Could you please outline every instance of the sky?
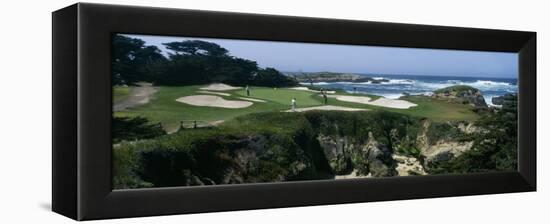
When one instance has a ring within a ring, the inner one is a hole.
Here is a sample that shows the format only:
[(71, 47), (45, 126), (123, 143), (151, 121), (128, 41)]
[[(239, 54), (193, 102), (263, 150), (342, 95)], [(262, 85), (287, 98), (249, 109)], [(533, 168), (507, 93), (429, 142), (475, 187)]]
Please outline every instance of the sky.
[(170, 51), (161, 43), (189, 40), (201, 40), (215, 43), (227, 49), (230, 55), (258, 62), (260, 67), (273, 67), (280, 71), (291, 72), (319, 72), (324, 71), (369, 74), (389, 74), (412, 75), (484, 77), (495, 78), (517, 78), (518, 72), (518, 53), (431, 49), (367, 46), (294, 42), (266, 41), (222, 39), (158, 36), (146, 35), (133, 35), (125, 34), (125, 36), (142, 39), (148, 45), (157, 46), (166, 56)]

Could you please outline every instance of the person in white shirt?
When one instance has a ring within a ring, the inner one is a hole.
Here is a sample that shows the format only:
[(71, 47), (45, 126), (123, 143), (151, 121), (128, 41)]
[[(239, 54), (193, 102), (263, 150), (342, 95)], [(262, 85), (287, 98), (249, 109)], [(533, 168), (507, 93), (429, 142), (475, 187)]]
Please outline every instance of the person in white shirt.
[(291, 101), (291, 110), (294, 112), (296, 108), (296, 100), (294, 97)]

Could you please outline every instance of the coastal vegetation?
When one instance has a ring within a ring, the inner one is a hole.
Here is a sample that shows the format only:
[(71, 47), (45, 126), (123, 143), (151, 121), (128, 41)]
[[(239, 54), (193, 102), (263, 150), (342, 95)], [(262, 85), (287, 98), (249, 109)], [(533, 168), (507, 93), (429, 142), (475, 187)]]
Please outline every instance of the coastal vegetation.
[[(408, 158), (414, 158), (430, 174), (464, 173), (513, 170), (517, 168), (516, 156), (516, 139), (507, 137), (515, 133), (515, 127), (513, 108), (506, 108), (497, 112), (495, 116), (486, 114), (474, 122), (436, 122), (421, 118), (385, 111), (346, 112), (328, 111), (312, 111), (301, 113), (285, 113), (275, 112), (253, 113), (237, 117), (216, 127), (204, 129), (183, 129), (175, 133), (147, 140), (133, 141), (124, 141), (113, 148), (114, 157), (119, 159), (116, 163), (114, 178), (118, 188), (130, 188), (142, 186), (176, 186), (243, 183), (274, 182), (296, 180), (331, 179), (339, 175), (346, 175), (355, 171), (356, 175), (371, 176), (397, 176), (396, 169), (399, 162), (391, 157), (396, 155)], [(444, 151), (429, 154), (433, 147), (439, 144), (452, 142), (459, 144), (466, 142), (473, 142), (470, 149), (455, 157)], [(478, 130), (470, 131), (460, 127), (466, 124), (473, 125)], [(487, 132), (496, 128), (498, 132)]]

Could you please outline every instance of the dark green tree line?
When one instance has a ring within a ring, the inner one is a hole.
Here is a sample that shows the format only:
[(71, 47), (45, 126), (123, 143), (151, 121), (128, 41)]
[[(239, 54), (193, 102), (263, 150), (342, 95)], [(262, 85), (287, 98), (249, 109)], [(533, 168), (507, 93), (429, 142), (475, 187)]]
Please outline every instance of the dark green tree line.
[(166, 61), (166, 58), (163, 56), (158, 48), (154, 46), (145, 46), (145, 42), (139, 39), (126, 37), (121, 35), (114, 35), (112, 41), (112, 85), (120, 85), (124, 84), (129, 85), (133, 85), (137, 82), (141, 81), (152, 82), (159, 71), (155, 65)]
[(231, 56), (228, 50), (214, 43), (197, 40), (189, 40), (177, 42), (163, 43), (166, 48), (172, 52), (166, 58), (156, 46), (146, 46), (144, 41), (136, 38), (131, 38), (116, 34), (113, 38), (113, 56), (112, 61), (113, 85), (125, 84), (130, 85), (140, 81), (152, 82), (156, 85), (173, 85), (171, 86), (202, 84), (220, 82), (235, 85), (251, 85), (275, 87), (294, 86), (298, 83), (292, 78), (286, 76), (273, 68), (262, 69), (258, 66), (257, 62), (237, 57)]

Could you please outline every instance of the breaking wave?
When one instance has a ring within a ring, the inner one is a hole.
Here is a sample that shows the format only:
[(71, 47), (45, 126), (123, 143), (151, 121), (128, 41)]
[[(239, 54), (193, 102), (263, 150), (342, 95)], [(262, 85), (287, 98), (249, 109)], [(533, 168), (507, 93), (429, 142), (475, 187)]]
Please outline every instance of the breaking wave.
[[(312, 83), (315, 85), (325, 86), (328, 88), (340, 88), (350, 92), (360, 92), (383, 96), (387, 98), (395, 99), (407, 94), (414, 95), (431, 95), (433, 91), (439, 89), (455, 85), (465, 85), (473, 87), (481, 91), (487, 103), (490, 104), (493, 97), (500, 96), (509, 93), (517, 92), (518, 87), (515, 79), (472, 78), (470, 77), (440, 77), (418, 76), (406, 76), (389, 77), (385, 76), (373, 77), (372, 79), (380, 81), (373, 83), (372, 81), (364, 82), (322, 82)], [(304, 85), (310, 85), (310, 83), (300, 83)]]

